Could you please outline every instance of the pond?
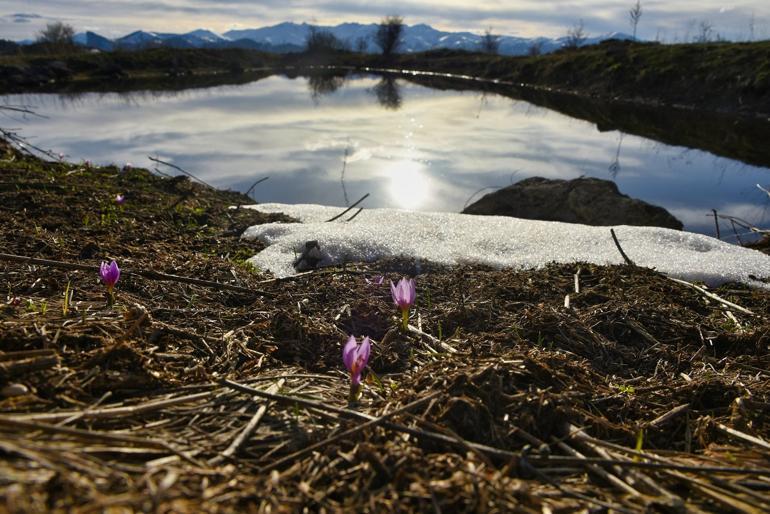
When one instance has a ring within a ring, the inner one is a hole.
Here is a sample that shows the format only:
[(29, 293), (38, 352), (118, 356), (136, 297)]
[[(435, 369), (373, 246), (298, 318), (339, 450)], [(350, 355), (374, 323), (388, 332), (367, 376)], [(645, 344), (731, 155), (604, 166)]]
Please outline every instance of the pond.
[[(366, 75), (337, 76), (328, 74), (310, 77), (273, 75), (250, 83), (174, 91), (139, 91), (124, 93), (37, 94), (0, 96), (0, 105), (25, 105), (42, 116), (3, 116), (0, 126), (13, 129), (35, 145), (65, 155), (67, 160), (155, 167), (148, 155), (179, 166), (211, 185), (245, 192), (259, 178), (270, 176), (250, 193), (256, 202), (314, 203), (345, 207), (369, 192), (363, 206), (458, 212), (485, 193), (531, 176), (570, 179), (583, 175), (614, 180), (622, 193), (666, 208), (690, 230), (714, 235), (713, 209), (763, 227), (768, 226), (770, 197), (756, 185), (770, 189), (770, 156), (765, 163), (762, 152), (747, 152), (743, 163), (730, 149), (731, 127), (701, 150), (678, 145), (678, 135), (701, 126), (696, 117), (666, 132), (673, 124), (663, 121), (656, 126), (636, 128), (639, 122), (602, 120), (569, 112), (578, 105), (567, 99), (568, 109), (553, 110), (519, 99), (490, 92), (431, 87), (401, 78)], [(756, 130), (751, 129), (737, 139), (741, 149)], [(722, 238), (736, 240), (726, 228)], [(173, 169), (161, 166), (163, 172), (176, 173)]]

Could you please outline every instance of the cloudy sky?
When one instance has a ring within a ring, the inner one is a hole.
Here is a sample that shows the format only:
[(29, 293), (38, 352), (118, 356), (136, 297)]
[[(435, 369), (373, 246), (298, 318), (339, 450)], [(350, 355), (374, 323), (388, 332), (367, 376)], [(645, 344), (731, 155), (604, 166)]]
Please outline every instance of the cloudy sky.
[[(346, 21), (376, 22), (385, 14), (400, 14), (408, 24), (426, 23), (443, 30), (481, 32), (488, 27), (501, 34), (524, 36), (561, 36), (581, 18), (587, 32), (594, 35), (615, 31), (630, 32), (628, 11), (636, 0), (484, 0), (395, 0), (380, 3), (368, 0), (169, 0), (3, 0), (0, 4), (0, 39), (17, 40), (34, 37), (47, 22), (59, 20), (73, 25), (77, 31), (91, 30), (109, 37), (117, 37), (138, 29), (180, 33), (199, 28), (222, 32), (235, 28), (253, 28), (289, 21), (331, 25)], [(709, 23), (721, 36), (732, 39), (763, 38), (770, 37), (770, 0), (738, 0), (733, 2), (712, 0), (684, 0), (676, 1), (642, 0), (643, 13), (639, 26), (639, 37), (677, 42), (695, 34), (702, 21)]]

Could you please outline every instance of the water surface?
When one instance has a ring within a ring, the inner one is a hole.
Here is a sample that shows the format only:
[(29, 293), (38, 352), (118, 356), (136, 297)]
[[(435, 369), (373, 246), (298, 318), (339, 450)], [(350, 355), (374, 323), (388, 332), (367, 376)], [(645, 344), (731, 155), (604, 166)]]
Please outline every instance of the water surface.
[(293, 78), (275, 75), (250, 84), (168, 92), (105, 93), (18, 95), (0, 97), (0, 104), (27, 105), (46, 118), (12, 116), (0, 119), (0, 126), (13, 128), (38, 146), (64, 154), (68, 160), (154, 167), (148, 155), (176, 164), (212, 185), (244, 191), (260, 177), (271, 177), (256, 187), (252, 195), (257, 202), (316, 203), (345, 207), (370, 192), (363, 206), (456, 212), (485, 193), (531, 176), (571, 179), (582, 175), (615, 180), (622, 193), (665, 207), (691, 230), (714, 234), (711, 210), (739, 217), (759, 226), (768, 226), (770, 197), (756, 187), (757, 183), (770, 190), (770, 170), (698, 150), (668, 145), (603, 127), (525, 102), (489, 93), (438, 90), (397, 79), (372, 76)]

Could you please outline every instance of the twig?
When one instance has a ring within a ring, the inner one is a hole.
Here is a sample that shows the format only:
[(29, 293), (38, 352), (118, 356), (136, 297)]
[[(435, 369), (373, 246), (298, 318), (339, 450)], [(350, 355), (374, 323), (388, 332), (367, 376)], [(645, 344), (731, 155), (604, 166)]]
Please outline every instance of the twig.
[[(262, 403), (250, 420), (243, 429), (227, 448), (219, 455), (209, 460), (209, 464), (214, 465), (218, 464), (228, 458), (232, 457), (238, 450), (253, 434), (267, 410), (267, 403)], [(267, 392), (276, 393), (282, 388), (285, 380), (281, 379), (276, 383), (267, 388)]]
[(725, 215), (720, 214), (717, 216), (721, 219), (727, 220), (743, 228), (755, 233), (764, 234), (770, 234), (770, 230), (765, 230), (757, 228), (747, 221), (741, 218), (735, 216)]
[(736, 227), (736, 223), (734, 219), (731, 219), (730, 221), (735, 235), (738, 241), (741, 246), (743, 245), (743, 242), (738, 232)]
[(439, 396), (441, 392), (436, 392), (425, 397), (421, 398), (393, 411), (372, 419), (360, 425), (347, 430), (279, 459), (260, 469), (261, 472), (266, 472), (279, 467), (287, 463), (295, 461), (318, 449), (343, 439), (349, 438), (353, 435), (367, 429), (381, 424), (388, 419), (395, 416), (406, 412), (422, 404)]
[(649, 422), (648, 426), (655, 427), (662, 424), (666, 422), (689, 409), (690, 404), (686, 403), (675, 407), (671, 409), (667, 412), (655, 419)]
[(770, 443), (763, 440), (754, 436), (744, 433), (720, 423), (715, 426), (721, 431), (727, 434), (731, 435), (735, 437), (754, 444), (766, 450), (770, 450)]
[[(272, 293), (229, 284), (176, 275), (163, 273), (151, 270), (121, 270), (121, 275), (126, 276), (135, 275), (150, 279), (165, 281), (171, 281), (191, 284), (223, 290), (229, 290), (247, 294), (256, 294), (268, 297), (275, 297)], [(36, 264), (59, 268), (91, 272), (96, 273), (100, 270), (95, 266), (22, 256), (10, 254), (0, 253), (0, 260), (15, 262), (26, 264)]]
[(371, 194), (367, 193), (365, 195), (349, 207), (339, 214), (333, 217), (328, 220), (325, 221), (327, 222), (331, 222), (336, 220), (341, 217), (354, 208), (364, 200)]
[[(638, 497), (643, 495), (618, 477), (608, 472), (595, 464), (586, 463), (588, 470), (594, 473), (598, 476), (604, 479), (626, 493)], [(554, 441), (560, 449), (564, 451), (568, 454), (579, 459), (586, 460), (587, 457), (568, 445), (564, 442), (557, 439), (553, 438)]]
[(716, 235), (717, 239), (721, 239), (719, 221), (719, 217), (716, 209), (712, 209), (713, 214), (714, 218), (716, 231)]
[(210, 391), (181, 397), (152, 401), (137, 405), (118, 407), (107, 407), (99, 409), (89, 409), (82, 411), (66, 411), (47, 413), (20, 414), (12, 416), (0, 416), (0, 420), (20, 421), (57, 422), (77, 415), (81, 419), (94, 419), (111, 418), (143, 414), (176, 405), (193, 402), (211, 396), (212, 392)]
[(15, 144), (23, 152), (29, 155), (33, 155), (34, 154), (28, 150), (31, 149), (45, 156), (58, 161), (58, 156), (52, 152), (47, 150), (44, 150), (28, 142), (29, 141), (15, 133), (0, 128), (0, 136), (1, 136)]
[(343, 192), (344, 200), (347, 206), (349, 205), (349, 201), (347, 192), (345, 184), (345, 175), (347, 160), (349, 153), (350, 148), (348, 143), (345, 149), (342, 161), (341, 177), (340, 179)]
[(41, 349), (39, 350), (24, 350), (20, 351), (4, 352), (0, 351), (0, 361), (9, 361), (24, 359), (33, 357), (50, 356), (55, 355), (55, 350), (51, 349)]
[[(613, 464), (612, 466), (613, 470), (627, 480), (634, 484), (645, 484), (649, 491), (675, 502), (679, 505), (684, 505), (684, 501), (679, 497), (669, 491), (635, 469), (626, 469), (619, 465)], [(592, 443), (589, 436), (581, 429), (569, 423), (566, 423), (565, 429), (571, 439), (583, 444), (601, 457), (607, 459), (614, 457), (608, 450)]]
[(686, 281), (679, 279), (673, 277), (667, 276), (668, 279), (680, 284), (685, 285), (694, 289), (698, 291), (704, 295), (714, 300), (730, 307), (743, 313), (750, 315), (755, 315), (755, 313), (734, 303), (724, 299), (715, 294), (708, 291), (701, 287)]
[(166, 162), (159, 159), (148, 156), (151, 161), (159, 163), (168, 166), (181, 172), (204, 185), (212, 189), (216, 189), (215, 187), (196, 177), (196, 176), (180, 167), (171, 163)]
[[(633, 512), (623, 507), (611, 504), (565, 488), (559, 483), (555, 481), (532, 465), (534, 458), (522, 456), (520, 459), (512, 463), (518, 465), (523, 464), (526, 468), (544, 481), (550, 484), (563, 493), (582, 500), (600, 505), (618, 512)], [(531, 444), (540, 446), (546, 444), (544, 441), (536, 437), (525, 430), (517, 426), (515, 427), (516, 433)], [(585, 466), (585, 462), (596, 459), (582, 457), (556, 457), (560, 461), (566, 460), (571, 464), (580, 463), (581, 466)], [(548, 457), (544, 459), (535, 459), (541, 461), (547, 465), (553, 462), (554, 457)]]
[[(602, 464), (610, 464), (651, 469), (672, 470), (700, 473), (712, 474), (716, 473), (757, 475), (761, 476), (770, 474), (770, 470), (762, 468), (750, 468), (692, 465), (685, 465), (673, 463), (669, 460), (657, 455), (643, 451), (639, 451), (586, 435), (582, 439), (594, 444), (633, 456), (655, 461), (656, 462), (633, 461), (627, 462), (603, 459), (587, 459), (587, 462)], [(550, 457), (549, 462), (560, 463), (566, 462), (563, 457)]]
[(459, 351), (447, 343), (441, 341), (437, 338), (420, 330), (412, 325), (408, 325), (408, 330), (411, 332), (426, 338), (432, 343), (441, 347), (445, 351), (449, 353), (456, 353)]
[(636, 267), (635, 263), (630, 259), (621, 246), (613, 228), (610, 229), (610, 231), (614, 242), (616, 246), (627, 265), (632, 267)]
[(363, 208), (359, 208), (358, 211), (345, 221), (347, 221), (347, 222), (351, 221), (356, 217), (364, 210)]
[(52, 356), (32, 357), (16, 361), (4, 362), (0, 362), (0, 379), (5, 379), (10, 378), (33, 371), (45, 369), (55, 366), (59, 362), (57, 354)]
[[(292, 406), (299, 405), (308, 408), (331, 412), (356, 419), (371, 421), (376, 417), (353, 410), (335, 407), (320, 402), (297, 397), (273, 394), (246, 386), (230, 380), (223, 379), (220, 384), (245, 393), (269, 399)], [(418, 437), (423, 437), (454, 446), (459, 445), (455, 439), (440, 433), (414, 428), (390, 422), (382, 422), (382, 426), (397, 431), (409, 434)], [(518, 454), (513, 452), (488, 446), (483, 444), (465, 441), (464, 445), (470, 446), (491, 456), (506, 460), (518, 459)]]
[(259, 184), (269, 179), (271, 177), (267, 176), (260, 179), (253, 183), (249, 189), (243, 194), (248, 197), (252, 190)]
[(0, 105), (0, 110), (4, 110), (11, 111), (23, 114), (27, 114), (41, 118), (46, 119), (49, 117), (40, 114), (26, 107), (20, 106), (4, 105)]
[(160, 175), (165, 177), (168, 178), (173, 178), (173, 175), (168, 174), (162, 171), (161, 171), (157, 166), (153, 168), (153, 172), (154, 171)]
[(122, 434), (106, 433), (97, 431), (73, 428), (29, 421), (23, 421), (0, 417), (0, 425), (24, 429), (28, 431), (42, 431), (42, 432), (63, 434), (87, 440), (91, 442), (98, 440), (113, 442), (119, 442), (139, 445), (140, 447), (146, 445), (156, 448), (166, 450), (185, 459), (197, 466), (203, 468), (204, 466), (185, 453), (174, 448), (166, 441), (155, 439), (130, 436)]

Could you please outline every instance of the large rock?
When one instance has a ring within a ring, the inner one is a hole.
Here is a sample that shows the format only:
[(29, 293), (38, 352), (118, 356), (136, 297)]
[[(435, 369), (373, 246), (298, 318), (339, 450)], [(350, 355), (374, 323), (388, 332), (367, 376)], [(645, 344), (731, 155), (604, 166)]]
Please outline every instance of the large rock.
[(615, 183), (607, 180), (592, 178), (581, 178), (570, 180), (552, 180), (534, 176), (487, 195), (461, 211), (466, 214), (489, 215), (500, 215), (520, 218), (575, 223), (597, 226), (628, 225), (665, 227), (679, 230), (683, 229), (683, 224), (664, 209), (620, 193)]

